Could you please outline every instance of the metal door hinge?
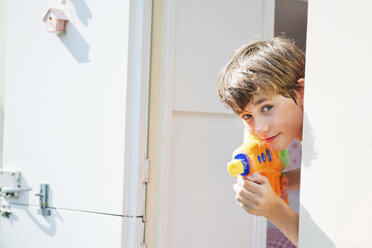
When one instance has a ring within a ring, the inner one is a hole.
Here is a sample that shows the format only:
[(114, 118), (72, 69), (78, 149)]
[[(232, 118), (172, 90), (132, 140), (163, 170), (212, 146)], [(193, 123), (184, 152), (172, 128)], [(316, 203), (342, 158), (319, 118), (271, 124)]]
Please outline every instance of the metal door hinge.
[(10, 209), (10, 206), (1, 206), (0, 209), (0, 214), (3, 218), (4, 217), (8, 218), (12, 212)]
[(149, 160), (147, 159), (140, 162), (140, 181), (143, 183), (147, 183), (149, 180)]
[(141, 225), (141, 237), (140, 248), (147, 248), (147, 244), (145, 238), (145, 223), (143, 222), (139, 225)]

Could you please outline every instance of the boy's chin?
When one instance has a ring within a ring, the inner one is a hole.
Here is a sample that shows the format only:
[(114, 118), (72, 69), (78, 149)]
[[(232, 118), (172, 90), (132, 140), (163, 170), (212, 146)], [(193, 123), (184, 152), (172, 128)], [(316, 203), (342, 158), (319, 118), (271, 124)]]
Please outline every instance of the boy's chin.
[(274, 142), (274, 143), (269, 145), (271, 148), (277, 151), (280, 151), (286, 149), (290, 144), (290, 142), (281, 142), (277, 141), (279, 142)]

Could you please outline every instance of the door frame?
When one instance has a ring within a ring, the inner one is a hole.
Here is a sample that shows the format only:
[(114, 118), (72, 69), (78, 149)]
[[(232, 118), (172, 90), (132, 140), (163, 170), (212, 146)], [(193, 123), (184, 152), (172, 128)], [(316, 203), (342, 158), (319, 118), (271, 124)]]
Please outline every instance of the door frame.
[[(146, 241), (153, 247), (164, 247), (164, 243), (167, 235), (164, 231), (168, 222), (168, 218), (167, 214), (169, 210), (166, 203), (170, 200), (167, 193), (170, 186), (170, 180), (167, 176), (171, 166), (171, 157), (170, 152), (172, 136), (172, 127), (173, 73), (174, 46), (175, 44), (174, 34), (175, 30), (175, 4), (173, 0), (153, 0), (153, 23), (151, 61), (150, 113), (149, 146), (149, 160), (151, 161), (150, 178), (147, 199), (147, 206), (148, 212), (146, 218)], [(273, 38), (274, 34), (275, 8), (275, 0), (262, 0), (264, 12), (263, 17), (263, 38), (268, 39)], [(256, 248), (266, 248), (267, 219), (261, 217), (255, 217), (255, 238)]]

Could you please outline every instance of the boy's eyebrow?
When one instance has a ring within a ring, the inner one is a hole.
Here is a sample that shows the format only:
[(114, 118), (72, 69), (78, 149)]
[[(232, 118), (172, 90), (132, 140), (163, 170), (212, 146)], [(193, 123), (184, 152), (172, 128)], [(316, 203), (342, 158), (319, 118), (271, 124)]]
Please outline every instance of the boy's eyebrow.
[[(256, 106), (262, 103), (263, 102), (264, 102), (271, 99), (270, 97), (262, 97), (258, 99), (254, 102), (253, 103), (254, 106)], [(245, 110), (245, 109), (241, 109), (243, 110), (239, 112), (238, 115), (239, 116), (240, 116), (246, 113), (248, 113), (250, 112)]]
[(262, 97), (258, 99), (252, 104), (255, 106), (260, 104), (265, 101), (271, 99), (267, 97)]

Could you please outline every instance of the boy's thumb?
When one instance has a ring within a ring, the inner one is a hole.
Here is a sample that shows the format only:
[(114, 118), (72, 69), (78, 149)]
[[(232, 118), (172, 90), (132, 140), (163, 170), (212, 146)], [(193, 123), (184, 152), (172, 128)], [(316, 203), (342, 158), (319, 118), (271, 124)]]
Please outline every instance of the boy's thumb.
[(266, 177), (263, 176), (257, 172), (256, 172), (252, 174), (247, 177), (247, 178), (249, 181), (253, 181), (259, 184), (263, 184), (266, 183), (267, 180)]

